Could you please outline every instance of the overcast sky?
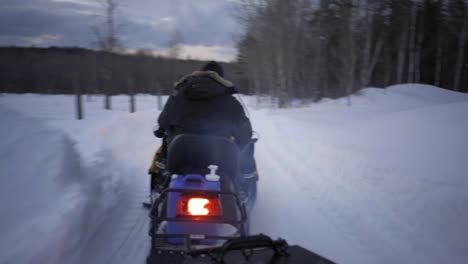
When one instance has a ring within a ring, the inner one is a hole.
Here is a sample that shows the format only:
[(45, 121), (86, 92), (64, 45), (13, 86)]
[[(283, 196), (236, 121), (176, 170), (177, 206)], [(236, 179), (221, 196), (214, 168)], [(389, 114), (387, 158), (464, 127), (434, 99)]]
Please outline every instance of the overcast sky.
[[(131, 49), (149, 49), (163, 53), (170, 40), (176, 30), (180, 31), (184, 45), (183, 57), (189, 55), (193, 58), (212, 59), (227, 61), (235, 58), (236, 53), (235, 42), (241, 31), (239, 26), (233, 16), (236, 0), (119, 0), (119, 8), (116, 16), (119, 34), (125, 47)], [(77, 46), (91, 48), (95, 48), (95, 37), (92, 32), (91, 27), (100, 23), (104, 10), (100, 0), (0, 0), (0, 45), (33, 46), (39, 47), (58, 46)]]

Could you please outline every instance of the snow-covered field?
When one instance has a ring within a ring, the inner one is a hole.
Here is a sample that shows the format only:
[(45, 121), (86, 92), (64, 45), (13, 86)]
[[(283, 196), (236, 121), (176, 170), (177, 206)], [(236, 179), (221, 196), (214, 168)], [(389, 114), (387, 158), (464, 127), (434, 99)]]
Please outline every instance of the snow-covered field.
[[(244, 97), (255, 129), (260, 136), (256, 154), (260, 175), (258, 200), (252, 213), (252, 232), (286, 238), (290, 244), (299, 244), (339, 263), (468, 263), (468, 95), (422, 85), (399, 85), (382, 90), (370, 88), (363, 90), (361, 96), (353, 96), (351, 107), (347, 107), (345, 99), (329, 100), (316, 104), (290, 109), (272, 109), (255, 106), (256, 98)], [(143, 95), (137, 97), (137, 113), (128, 114), (128, 96), (117, 96), (112, 99), (114, 111), (102, 110), (102, 98), (94, 96), (90, 102), (85, 99), (85, 121), (74, 120), (74, 98), (70, 96), (18, 95), (0, 95), (0, 213), (0, 263), (144, 263), (149, 247), (147, 212), (140, 205), (146, 199), (148, 178), (147, 169), (153, 153), (160, 141), (150, 133), (157, 118), (156, 98)]]

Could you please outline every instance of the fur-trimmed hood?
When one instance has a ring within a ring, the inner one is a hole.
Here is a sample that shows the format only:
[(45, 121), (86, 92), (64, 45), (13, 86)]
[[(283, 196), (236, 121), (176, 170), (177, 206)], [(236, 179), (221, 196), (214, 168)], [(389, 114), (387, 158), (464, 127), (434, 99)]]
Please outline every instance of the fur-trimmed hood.
[(176, 94), (181, 94), (186, 98), (192, 100), (203, 100), (216, 97), (225, 94), (229, 95), (237, 93), (237, 91), (234, 86), (233, 83), (223, 78), (214, 71), (196, 71), (192, 73), (181, 78), (179, 81), (175, 83), (175, 90)]
[(186, 80), (191, 77), (208, 77), (216, 81), (222, 85), (226, 87), (234, 87), (233, 83), (227, 80), (222, 77), (217, 73), (213, 71), (196, 71), (192, 73), (184, 76), (178, 81), (173, 85), (177, 88), (178, 85), (182, 83)]

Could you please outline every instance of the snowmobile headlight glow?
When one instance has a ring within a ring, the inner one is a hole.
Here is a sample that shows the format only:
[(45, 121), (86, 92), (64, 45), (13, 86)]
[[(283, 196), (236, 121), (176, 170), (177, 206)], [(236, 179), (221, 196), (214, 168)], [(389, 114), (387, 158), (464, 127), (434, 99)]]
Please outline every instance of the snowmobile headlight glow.
[(195, 197), (186, 195), (182, 195), (179, 199), (177, 207), (177, 215), (180, 216), (221, 216), (221, 209), (220, 205), (219, 198), (215, 197), (216, 198), (200, 197)]

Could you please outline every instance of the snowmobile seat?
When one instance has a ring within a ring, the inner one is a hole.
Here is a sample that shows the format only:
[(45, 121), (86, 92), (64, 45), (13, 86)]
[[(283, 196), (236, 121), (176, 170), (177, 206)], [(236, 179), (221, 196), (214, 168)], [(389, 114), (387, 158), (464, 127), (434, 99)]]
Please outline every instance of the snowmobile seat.
[(168, 149), (167, 160), (167, 168), (170, 174), (180, 174), (193, 173), (208, 174), (208, 165), (218, 165), (218, 175), (228, 175), (232, 178), (237, 178), (240, 172), (239, 165), (239, 149), (235, 143), (224, 137), (189, 134), (182, 134), (175, 137), (171, 142)]

